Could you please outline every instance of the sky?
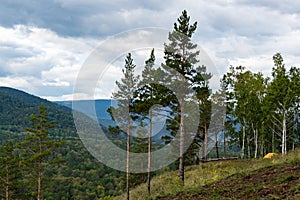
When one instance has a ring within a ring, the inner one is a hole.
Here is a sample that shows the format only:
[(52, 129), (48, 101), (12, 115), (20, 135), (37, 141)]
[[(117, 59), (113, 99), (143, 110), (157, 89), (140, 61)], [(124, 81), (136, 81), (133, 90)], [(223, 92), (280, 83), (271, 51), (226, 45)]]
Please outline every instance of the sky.
[[(139, 0), (120, 1), (88, 0), (83, 1), (71, 0), (1, 0), (0, 7), (0, 86), (6, 86), (13, 87), (49, 100), (62, 100), (100, 98), (111, 98), (111, 92), (116, 90), (115, 81), (121, 79), (126, 51), (132, 51), (137, 65), (141, 66), (149, 54), (151, 45), (157, 47), (158, 61), (162, 60), (163, 42), (160, 49), (157, 43), (166, 40), (168, 31), (172, 31), (174, 23), (184, 9), (188, 11), (192, 22), (197, 21), (198, 26), (192, 40), (201, 48), (200, 56), (209, 57), (208, 67), (218, 72), (212, 82), (215, 88), (218, 84), (220, 76), (225, 73), (230, 65), (242, 65), (255, 72), (261, 72), (267, 76), (271, 74), (273, 65), (272, 56), (277, 52), (281, 53), (287, 66), (300, 66), (300, 1), (288, 0), (167, 0), (164, 1), (152, 0), (143, 1)], [(106, 65), (96, 66), (99, 68), (88, 68), (84, 67), (91, 61), (93, 53), (103, 51), (107, 52), (98, 57), (99, 64), (105, 61)], [(98, 80), (97, 86), (93, 85), (93, 92), (85, 92), (92, 86), (88, 83), (91, 76)], [(152, 30), (156, 30), (152, 38), (148, 28), (152, 26)], [(76, 81), (82, 74), (87, 75), (80, 82)]]

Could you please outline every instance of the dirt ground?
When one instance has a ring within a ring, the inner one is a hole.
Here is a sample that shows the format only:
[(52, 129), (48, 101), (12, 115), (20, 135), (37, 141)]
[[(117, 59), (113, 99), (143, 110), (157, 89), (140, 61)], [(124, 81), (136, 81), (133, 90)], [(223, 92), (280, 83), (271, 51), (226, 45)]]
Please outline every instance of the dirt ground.
[(210, 199), (300, 199), (300, 167), (299, 163), (291, 165), (292, 164), (273, 167), (269, 167), (252, 172), (248, 174), (237, 174), (209, 185), (207, 185), (196, 190), (185, 192), (179, 194), (175, 197), (164, 197), (158, 199), (165, 200), (182, 200), (187, 199), (191, 200)]

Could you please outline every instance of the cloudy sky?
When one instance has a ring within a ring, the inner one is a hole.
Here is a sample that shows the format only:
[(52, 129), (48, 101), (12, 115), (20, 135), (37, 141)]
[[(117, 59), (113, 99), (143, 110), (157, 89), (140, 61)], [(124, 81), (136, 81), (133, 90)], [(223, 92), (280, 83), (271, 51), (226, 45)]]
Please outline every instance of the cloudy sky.
[[(272, 68), (272, 56), (277, 52), (282, 53), (287, 66), (300, 66), (300, 1), (288, 0), (217, 0), (213, 1), (205, 0), (167, 0), (163, 1), (153, 0), (142, 1), (138, 0), (123, 1), (91, 0), (80, 1), (74, 0), (25, 0), (21, 1), (13, 0), (1, 0), (0, 7), (0, 86), (10, 86), (50, 100), (64, 100), (73, 98), (74, 88), (77, 78), (85, 66), (91, 59), (92, 52), (103, 49), (110, 51), (110, 56), (102, 55), (101, 59), (108, 59), (109, 67), (98, 67), (103, 73), (98, 75), (98, 86), (96, 98), (109, 98), (114, 88), (114, 82), (120, 78), (124, 52), (112, 52), (117, 49), (132, 50), (137, 57), (137, 63), (142, 63), (149, 51), (150, 44), (156, 45), (158, 35), (165, 32), (160, 30), (172, 30), (173, 24), (183, 9), (187, 9), (192, 21), (198, 21), (198, 28), (193, 39), (203, 51), (211, 60), (219, 74), (224, 74), (229, 65), (244, 65), (249, 69), (269, 75)], [(146, 27), (153, 27), (158, 29), (156, 37), (149, 37), (144, 29)], [(144, 45), (137, 46), (130, 43), (140, 37)], [(92, 98), (88, 94), (84, 95), (84, 88), (76, 98)], [(89, 87), (88, 83), (81, 82), (80, 84)], [(93, 69), (88, 74), (97, 74)], [(111, 48), (107, 48), (107, 40)], [(115, 58), (112, 62), (111, 55)], [(123, 34), (126, 30), (129, 34)], [(157, 54), (161, 53), (158, 49)]]

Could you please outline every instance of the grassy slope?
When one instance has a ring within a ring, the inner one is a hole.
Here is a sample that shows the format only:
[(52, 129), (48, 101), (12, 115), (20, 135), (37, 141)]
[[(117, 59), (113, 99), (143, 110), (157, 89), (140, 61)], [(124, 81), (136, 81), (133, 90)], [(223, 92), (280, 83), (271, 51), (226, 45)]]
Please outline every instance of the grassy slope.
[[(177, 199), (287, 199), (300, 199), (300, 151), (296, 151), (285, 156), (278, 156), (272, 159), (260, 159), (214, 162), (188, 167), (186, 171), (186, 181), (184, 186), (182, 186), (176, 172), (168, 172), (152, 179), (152, 194), (151, 198), (147, 197), (146, 188), (145, 184), (139, 186), (131, 191), (131, 199), (137, 200), (141, 199), (162, 199), (166, 200)], [(125, 199), (125, 196), (119, 196), (112, 199)]]

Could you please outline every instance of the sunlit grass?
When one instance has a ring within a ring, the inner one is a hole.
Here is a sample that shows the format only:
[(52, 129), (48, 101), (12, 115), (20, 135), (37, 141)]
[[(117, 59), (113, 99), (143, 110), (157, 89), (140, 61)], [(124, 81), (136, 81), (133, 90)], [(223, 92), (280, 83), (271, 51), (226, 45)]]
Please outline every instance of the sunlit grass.
[[(130, 191), (130, 198), (135, 200), (156, 199), (159, 197), (170, 196), (176, 196), (179, 192), (186, 191), (184, 192), (196, 190), (202, 186), (220, 180), (237, 173), (243, 174), (247, 174), (255, 170), (274, 165), (277, 165), (285, 163), (298, 163), (300, 160), (300, 150), (292, 152), (287, 155), (283, 156), (279, 155), (274, 157), (270, 159), (254, 159), (244, 160), (226, 161), (203, 163), (199, 165), (194, 166), (190, 166), (186, 168), (185, 177), (185, 185), (183, 186), (181, 181), (178, 175), (178, 171), (167, 172), (161, 175), (159, 175), (153, 178), (151, 184), (151, 197), (147, 196), (147, 191), (146, 184), (142, 184), (135, 188)], [(124, 194), (120, 196), (107, 198), (107, 199), (126, 199)]]

